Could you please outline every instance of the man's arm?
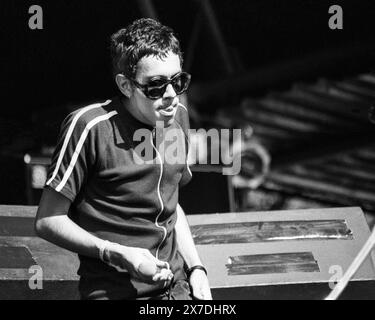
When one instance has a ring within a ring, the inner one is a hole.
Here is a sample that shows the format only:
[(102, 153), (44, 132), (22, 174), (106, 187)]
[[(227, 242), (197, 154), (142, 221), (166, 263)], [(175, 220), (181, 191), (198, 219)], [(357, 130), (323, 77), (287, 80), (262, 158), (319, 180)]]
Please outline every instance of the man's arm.
[[(198, 265), (202, 265), (202, 264), (195, 246), (189, 226), (184, 212), (180, 205), (178, 203), (177, 208), (177, 219), (175, 227), (176, 235), (177, 242), (179, 251), (188, 267), (189, 268)], [(191, 274), (189, 280), (190, 284), (192, 288), (193, 294), (196, 298), (208, 300), (212, 299), (208, 281), (207, 277), (203, 271), (199, 269), (195, 269)]]
[(35, 231), (38, 236), (63, 248), (80, 254), (99, 259), (99, 248), (105, 244), (105, 241), (99, 239), (80, 227), (69, 218), (67, 214), (69, 210), (71, 203), (69, 199), (51, 189), (45, 189), (42, 196), (38, 209), (35, 221)]
[(114, 243), (105, 241), (93, 235), (82, 228), (69, 218), (67, 214), (71, 205), (71, 201), (54, 190), (46, 188), (43, 192), (35, 221), (35, 231), (38, 236), (59, 246), (79, 254), (99, 259), (101, 250), (109, 264), (120, 269), (125, 269), (134, 277), (146, 282), (169, 281), (171, 275), (166, 270), (168, 264), (155, 258), (148, 250), (140, 248), (129, 247)]

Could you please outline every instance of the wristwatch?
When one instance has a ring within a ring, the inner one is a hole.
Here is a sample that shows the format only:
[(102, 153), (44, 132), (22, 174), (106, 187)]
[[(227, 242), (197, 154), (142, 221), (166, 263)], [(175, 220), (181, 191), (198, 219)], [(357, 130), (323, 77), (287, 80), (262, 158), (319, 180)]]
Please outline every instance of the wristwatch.
[(196, 265), (188, 269), (186, 273), (188, 278), (190, 278), (191, 275), (194, 270), (198, 269), (204, 271), (204, 272), (206, 275), (207, 277), (207, 271), (205, 267), (201, 265)]

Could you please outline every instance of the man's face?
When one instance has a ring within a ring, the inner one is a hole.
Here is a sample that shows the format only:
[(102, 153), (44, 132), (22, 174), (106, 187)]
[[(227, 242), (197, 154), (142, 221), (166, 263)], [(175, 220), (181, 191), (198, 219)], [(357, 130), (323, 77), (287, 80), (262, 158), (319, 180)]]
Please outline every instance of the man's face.
[[(156, 100), (152, 100), (146, 97), (140, 89), (134, 86), (133, 92), (130, 98), (130, 102), (134, 108), (133, 109), (137, 114), (139, 119), (143, 122), (153, 126), (155, 125), (157, 121), (163, 121), (165, 127), (173, 123), (179, 101), (179, 99), (171, 84), (169, 84), (166, 89), (163, 96)], [(149, 80), (155, 77), (164, 77), (168, 79), (181, 71), (180, 61), (179, 56), (171, 52), (165, 58), (161, 58), (154, 56), (148, 56), (141, 58), (137, 64), (137, 73), (134, 79), (141, 84), (147, 84)]]

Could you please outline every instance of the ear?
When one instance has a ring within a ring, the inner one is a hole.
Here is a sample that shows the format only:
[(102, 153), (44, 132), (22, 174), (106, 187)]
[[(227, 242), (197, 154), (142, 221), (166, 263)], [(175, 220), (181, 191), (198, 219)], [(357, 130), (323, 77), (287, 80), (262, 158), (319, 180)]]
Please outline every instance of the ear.
[(131, 82), (127, 77), (122, 74), (118, 74), (115, 76), (115, 80), (118, 87), (121, 92), (128, 98), (132, 97), (133, 89)]

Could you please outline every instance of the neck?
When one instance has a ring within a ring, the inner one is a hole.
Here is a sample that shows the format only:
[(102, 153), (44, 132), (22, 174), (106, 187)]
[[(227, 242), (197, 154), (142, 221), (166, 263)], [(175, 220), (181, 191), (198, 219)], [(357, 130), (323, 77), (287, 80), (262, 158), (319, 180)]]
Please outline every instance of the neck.
[(150, 124), (145, 118), (139, 111), (137, 107), (132, 104), (128, 98), (123, 97), (122, 96), (121, 101), (124, 107), (131, 115), (139, 121), (149, 126), (154, 126), (154, 124)]

